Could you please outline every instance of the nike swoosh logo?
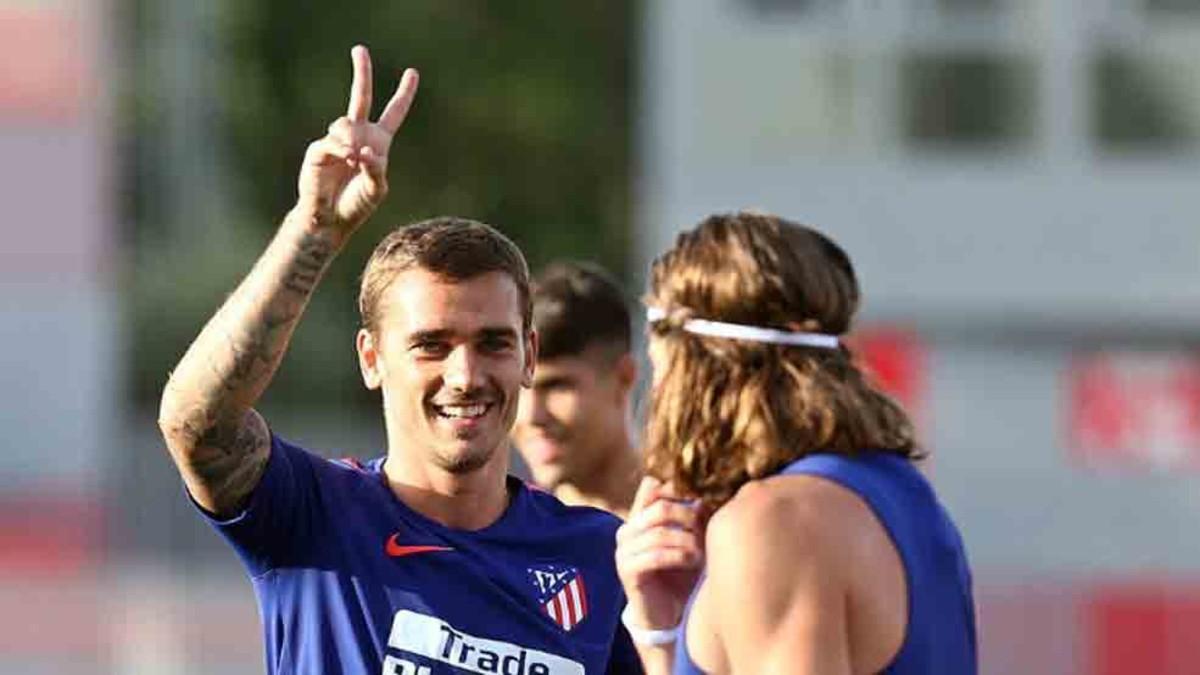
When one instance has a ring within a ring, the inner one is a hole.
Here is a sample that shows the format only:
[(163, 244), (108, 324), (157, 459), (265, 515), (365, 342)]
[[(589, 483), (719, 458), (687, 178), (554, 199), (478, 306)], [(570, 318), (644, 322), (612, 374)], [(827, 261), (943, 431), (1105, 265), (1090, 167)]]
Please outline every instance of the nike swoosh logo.
[(386, 541), (385, 552), (392, 557), (403, 557), (411, 555), (439, 551), (453, 551), (452, 547), (432, 545), (401, 545), (398, 540), (398, 535), (394, 534)]

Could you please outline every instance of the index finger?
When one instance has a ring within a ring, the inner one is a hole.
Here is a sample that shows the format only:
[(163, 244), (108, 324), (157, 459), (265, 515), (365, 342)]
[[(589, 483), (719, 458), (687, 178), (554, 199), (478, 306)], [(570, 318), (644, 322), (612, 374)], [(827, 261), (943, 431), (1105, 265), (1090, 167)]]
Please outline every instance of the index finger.
[(640, 482), (630, 509), (630, 515), (637, 513), (651, 504), (658, 498), (662, 487), (662, 483), (654, 477), (646, 475)]
[(347, 116), (351, 122), (362, 122), (367, 120), (372, 102), (372, 68), (369, 53), (366, 47), (361, 45), (356, 45), (351, 51), (353, 67), (353, 77), (348, 108)]
[(379, 125), (390, 134), (394, 134), (402, 124), (410, 108), (419, 84), (419, 72), (409, 67), (404, 72), (395, 92), (387, 104), (378, 121)]

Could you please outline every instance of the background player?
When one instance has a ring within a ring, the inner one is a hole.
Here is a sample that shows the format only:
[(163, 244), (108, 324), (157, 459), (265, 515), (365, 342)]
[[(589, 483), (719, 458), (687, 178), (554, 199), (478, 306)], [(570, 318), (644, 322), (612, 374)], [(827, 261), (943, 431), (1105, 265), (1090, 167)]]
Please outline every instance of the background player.
[[(630, 516), (618, 535), (618, 566), (631, 602), (625, 618), (649, 671), (685, 673), (796, 673), (825, 675), (876, 672), (968, 675), (976, 670), (974, 615), (970, 575), (959, 534), (912, 461), (917, 457), (910, 421), (895, 403), (869, 386), (840, 342), (859, 304), (859, 290), (849, 258), (835, 243), (814, 230), (772, 216), (740, 213), (711, 217), (683, 235), (653, 265), (648, 298), (654, 383), (646, 443), (649, 475), (641, 485)], [(701, 499), (702, 509), (679, 499)]]
[(533, 280), (533, 319), (540, 343), (532, 387), (523, 390), (512, 438), (537, 483), (566, 503), (595, 506), (626, 517), (641, 475), (641, 457), (631, 441), (631, 401), (637, 373), (631, 350), (631, 325), (628, 305), (619, 285), (607, 271), (592, 263), (561, 262), (550, 265)]
[(616, 622), (623, 599), (612, 562), (615, 518), (598, 510), (572, 509), (507, 477), (507, 435), (516, 412), (519, 388), (530, 383), (538, 344), (531, 325), (527, 267), (519, 249), (494, 229), (479, 223), (446, 217), (399, 229), (382, 240), (364, 271), (360, 303), (363, 324), (355, 345), (366, 386), (382, 391), (388, 455), (363, 466), (329, 462), (281, 440), (252, 407), (274, 374), (312, 291), (337, 252), (387, 195), (388, 149), (412, 102), (418, 84), (416, 71), (407, 71), (377, 122), (371, 122), (371, 64), (366, 48), (356, 46), (349, 112), (308, 148), (299, 176), (298, 201), (253, 269), (201, 332), (173, 373), (161, 400), (160, 427), (191, 496), (235, 548), (251, 574), (265, 626), (268, 672), (351, 673), (523, 672), (560, 673), (626, 671)]

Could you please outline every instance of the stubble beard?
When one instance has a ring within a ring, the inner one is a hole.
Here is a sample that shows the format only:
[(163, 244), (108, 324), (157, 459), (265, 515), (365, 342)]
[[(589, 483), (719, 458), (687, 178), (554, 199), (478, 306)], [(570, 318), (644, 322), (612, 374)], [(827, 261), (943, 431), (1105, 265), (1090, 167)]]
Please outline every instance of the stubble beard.
[(453, 475), (466, 475), (480, 470), (490, 462), (497, 452), (497, 448), (483, 449), (469, 446), (465, 451), (457, 452), (452, 451), (436, 453), (435, 460), (439, 468)]
[[(452, 475), (459, 476), (467, 475), (483, 469), (503, 447), (506, 435), (502, 434), (502, 440), (490, 445), (484, 445), (481, 441), (468, 438), (454, 438), (448, 444), (443, 436), (441, 445), (433, 448), (432, 461), (440, 469)], [(509, 398), (496, 389), (495, 393), (485, 398), (489, 398), (494, 409), (487, 412), (486, 415), (499, 415), (506, 432), (511, 429), (515, 411), (509, 414), (507, 402)], [(489, 432), (486, 427), (478, 430), (474, 433), (485, 437)], [(440, 432), (435, 429), (438, 425), (436, 418), (432, 421), (434, 437)]]

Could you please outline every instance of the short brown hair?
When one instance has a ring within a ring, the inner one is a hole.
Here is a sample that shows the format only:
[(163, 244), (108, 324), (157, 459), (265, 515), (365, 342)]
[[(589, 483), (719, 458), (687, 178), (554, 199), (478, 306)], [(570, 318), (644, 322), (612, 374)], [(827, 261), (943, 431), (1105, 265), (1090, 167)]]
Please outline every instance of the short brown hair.
[(532, 324), (529, 271), (525, 259), (520, 250), (511, 240), (494, 228), (481, 222), (457, 217), (438, 217), (398, 228), (385, 237), (376, 247), (363, 272), (359, 300), (359, 309), (363, 326), (373, 333), (378, 333), (380, 302), (384, 291), (399, 274), (412, 268), (421, 268), (451, 280), (460, 281), (493, 271), (504, 272), (514, 280), (520, 295), (523, 329), (528, 332)]
[(620, 285), (613, 276), (600, 266), (589, 262), (558, 261), (549, 265), (533, 278), (533, 319), (539, 335), (539, 358), (544, 360), (580, 356), (591, 347), (602, 346), (606, 354), (621, 355), (631, 350), (631, 321), (628, 303)]
[(651, 325), (652, 333), (664, 342), (664, 363), (652, 396), (645, 448), (650, 473), (679, 486), (685, 493), (719, 505), (730, 498), (744, 482), (771, 475), (793, 460), (818, 452), (846, 454), (888, 452), (911, 458), (918, 457), (911, 422), (900, 406), (868, 383), (844, 346), (832, 350), (699, 336), (682, 330), (682, 323), (690, 318), (844, 335), (861, 300), (859, 288), (849, 257), (833, 241), (813, 229), (771, 215), (743, 212), (710, 216), (694, 228), (679, 235), (673, 247), (653, 262), (648, 304), (667, 312), (666, 318)]

